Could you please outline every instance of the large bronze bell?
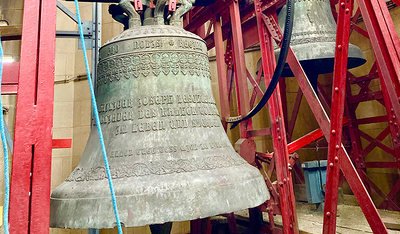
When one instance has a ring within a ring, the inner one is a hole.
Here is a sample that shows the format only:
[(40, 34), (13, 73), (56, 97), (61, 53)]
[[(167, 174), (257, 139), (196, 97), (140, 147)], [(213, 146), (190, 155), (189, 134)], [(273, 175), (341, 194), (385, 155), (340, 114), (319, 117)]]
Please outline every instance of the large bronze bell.
[[(177, 26), (163, 25), (152, 25), (132, 27), (106, 43), (100, 50), (100, 58), (96, 83), (96, 94), (102, 127), (115, 189), (120, 218), (124, 226), (128, 227), (196, 219), (258, 206), (270, 198), (263, 178), (258, 170), (250, 165), (235, 152), (222, 126), (212, 93), (208, 58), (205, 42), (199, 37)], [(80, 163), (66, 180), (54, 190), (51, 196), (51, 212), (50, 227), (67, 228), (112, 228), (116, 225), (97, 130), (93, 127)]]
[[(294, 16), (292, 36), (290, 44), (293, 51), (309, 78), (314, 88), (316, 87), (316, 80), (319, 74), (329, 73), (333, 72), (336, 40), (336, 24), (332, 14), (329, 0), (296, 0), (294, 8)], [(350, 43), (348, 55), (348, 69), (360, 66), (366, 62), (362, 52), (358, 47)], [(283, 29), (286, 16), (286, 6), (284, 6), (278, 16), (278, 22)], [(286, 63), (282, 76), (289, 77), (294, 75)], [(279, 49), (275, 49), (276, 59), (279, 55)]]

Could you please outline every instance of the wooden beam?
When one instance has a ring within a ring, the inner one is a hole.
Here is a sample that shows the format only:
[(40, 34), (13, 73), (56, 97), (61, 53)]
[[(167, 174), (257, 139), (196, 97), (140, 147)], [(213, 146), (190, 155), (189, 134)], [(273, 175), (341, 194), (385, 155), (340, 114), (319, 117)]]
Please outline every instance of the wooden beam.
[(2, 38), (2, 41), (14, 40), (18, 40), (21, 38), (22, 30), (22, 25), (15, 25), (11, 26), (0, 26), (0, 34)]

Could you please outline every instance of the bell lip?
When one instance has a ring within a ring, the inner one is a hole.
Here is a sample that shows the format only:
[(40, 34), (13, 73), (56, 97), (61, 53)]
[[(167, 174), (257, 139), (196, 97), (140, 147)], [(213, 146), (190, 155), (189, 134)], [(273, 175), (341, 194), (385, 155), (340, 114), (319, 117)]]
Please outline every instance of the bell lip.
[[(332, 73), (334, 69), (334, 58), (322, 58), (320, 59), (316, 59), (305, 61), (300, 61), (300, 63), (305, 71), (308, 69), (316, 68), (318, 74), (323, 74)], [(358, 67), (366, 63), (366, 59), (356, 58), (348, 58), (348, 64), (347, 69), (350, 69)], [(281, 77), (294, 77), (294, 75), (288, 64), (289, 63), (286, 63), (283, 71)], [(321, 63), (326, 64), (332, 64), (332, 66), (326, 66), (320, 65)], [(308, 65), (306, 64), (315, 64), (313, 65)], [(323, 62), (326, 61), (328, 62)]]
[[(127, 208), (118, 206), (121, 220), (125, 227), (132, 227), (143, 226), (153, 224), (159, 224), (167, 222), (175, 222), (193, 220), (241, 210), (257, 206), (270, 199), (270, 195), (261, 174), (247, 180), (221, 186), (209, 189), (207, 189), (221, 195), (232, 194), (232, 192), (241, 193), (240, 199), (238, 196), (216, 197), (217, 202), (209, 199), (212, 196), (206, 195), (206, 200), (199, 197), (193, 198), (194, 200), (188, 199), (172, 207), (165, 207), (161, 208), (158, 206), (158, 210), (162, 209), (165, 213), (171, 215), (166, 218), (162, 219), (156, 216), (153, 220), (129, 222), (126, 221), (127, 217), (122, 214)], [(115, 227), (115, 219), (113, 215), (100, 218), (104, 220), (97, 221), (97, 224), (77, 225), (76, 213), (82, 212), (75, 209), (78, 200), (65, 199), (57, 200), (51, 197), (51, 207), (57, 206), (58, 208), (67, 206), (66, 202), (73, 202), (69, 208), (75, 212), (75, 215), (70, 213), (69, 219), (61, 219), (60, 216), (56, 217), (53, 212), (61, 212), (57, 209), (51, 209), (50, 224), (50, 228), (83, 229), (94, 228), (106, 229)], [(106, 204), (107, 209), (112, 209), (111, 200), (110, 196), (100, 199), (94, 199), (100, 204)], [(127, 203), (122, 199), (130, 199), (132, 196), (117, 196), (117, 200), (121, 203)], [(179, 197), (176, 191), (166, 191), (168, 199), (172, 194)], [(180, 204), (185, 204), (184, 208), (175, 210), (175, 206), (180, 206)], [(194, 191), (195, 194), (202, 193), (203, 189), (199, 187), (198, 191)], [(96, 203), (92, 204), (93, 212), (96, 212)], [(215, 203), (222, 204), (219, 208), (214, 205)], [(148, 206), (156, 206), (161, 201), (156, 201), (154, 205)], [(135, 210), (132, 210), (134, 216), (136, 215)], [(144, 211), (142, 216), (148, 215)], [(98, 217), (99, 216), (95, 214), (90, 216)], [(207, 206), (200, 206), (205, 203)], [(248, 163), (246, 166), (252, 167)], [(87, 217), (89, 221), (92, 217)], [(103, 225), (106, 221), (108, 225)], [(181, 191), (185, 193), (186, 189)], [(153, 197), (149, 197), (151, 201)], [(107, 213), (114, 213), (110, 211)]]
[[(311, 69), (317, 69), (317, 73), (320, 74), (332, 73), (334, 69), (334, 63), (336, 42), (316, 42), (318, 43), (301, 44), (295, 45), (291, 47), (298, 60), (304, 69), (304, 70)], [(348, 51), (349, 56), (348, 59), (347, 69), (350, 69), (358, 67), (366, 63), (366, 61), (360, 48), (350, 43)], [(282, 73), (281, 77), (293, 77), (294, 75), (286, 61), (285, 67)], [(316, 45), (327, 48), (324, 54), (316, 54), (314, 50), (316, 47)], [(279, 59), (280, 49), (275, 49), (275, 58)]]
[[(124, 31), (120, 34), (110, 39), (101, 46), (100, 51), (105, 47), (117, 42), (123, 41), (143, 38), (160, 37), (185, 37), (193, 39), (199, 40), (205, 43), (205, 41), (199, 36), (193, 33), (186, 30), (180, 26), (164, 25), (143, 25), (145, 26), (140, 26), (128, 29)], [(152, 29), (170, 29), (170, 32), (158, 32), (154, 33), (150, 32), (143, 32)], [(178, 31), (182, 34), (177, 34)]]

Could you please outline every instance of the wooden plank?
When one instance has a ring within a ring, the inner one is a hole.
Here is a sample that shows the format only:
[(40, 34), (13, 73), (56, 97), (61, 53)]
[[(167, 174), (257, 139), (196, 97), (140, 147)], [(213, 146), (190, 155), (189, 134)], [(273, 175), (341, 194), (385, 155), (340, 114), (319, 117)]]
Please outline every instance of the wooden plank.
[(22, 25), (14, 25), (10, 26), (0, 26), (0, 34), (2, 37), (2, 41), (13, 40), (17, 40), (21, 38), (22, 30)]
[(12, 25), (10, 26), (0, 26), (0, 32), (2, 36), (2, 37), (9, 36), (14, 36), (19, 35), (19, 37), (22, 33), (22, 25)]

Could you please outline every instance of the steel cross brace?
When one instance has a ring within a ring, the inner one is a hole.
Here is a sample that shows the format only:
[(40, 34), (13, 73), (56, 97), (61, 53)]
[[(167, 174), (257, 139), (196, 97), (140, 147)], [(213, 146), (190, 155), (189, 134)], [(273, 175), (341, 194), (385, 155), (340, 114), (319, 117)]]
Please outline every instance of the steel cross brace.
[[(340, 168), (347, 180), (371, 228), (374, 233), (387, 233), (386, 228), (380, 216), (361, 179), (353, 165), (342, 143), (339, 145), (338, 155), (340, 162)], [(288, 56), (288, 62), (293, 72), (314, 115), (323, 132), (326, 139), (329, 140), (330, 136), (330, 120), (318, 98), (313, 90), (313, 89), (292, 50), (290, 49)], [(331, 216), (331, 219), (336, 219), (336, 216)]]
[[(371, 228), (374, 233), (387, 233), (386, 228), (361, 179), (353, 165), (342, 143), (340, 144), (338, 152), (340, 163), (340, 168), (347, 180)], [(307, 78), (299, 62), (296, 58), (292, 50), (290, 48), (287, 60), (308, 103), (317, 121), (321, 128), (326, 139), (329, 140), (330, 136), (330, 120)], [(336, 219), (336, 217), (331, 216), (331, 219)]]
[(38, 233), (42, 234), (49, 233), (50, 193), (52, 138), (53, 110), (54, 82), (54, 74), (56, 23), (56, 0), (25, 0), (24, 4), (19, 79), (18, 94), (16, 112), (14, 150), (11, 179), (10, 203), (10, 233)]
[(351, 14), (353, 7), (353, 0), (339, 0), (339, 10), (337, 24), (337, 31), (336, 40), (333, 84), (332, 89), (331, 116), (331, 121), (330, 136), (328, 148), (328, 162), (326, 181), (325, 203), (324, 212), (324, 219), (323, 234), (336, 234), (336, 225), (337, 207), (340, 165), (339, 151), (342, 140), (342, 126), (346, 88), (347, 63), (349, 42)]
[[(280, 91), (278, 86), (268, 102), (271, 121), (271, 128), (273, 139), (274, 154), (280, 199), (280, 204), (284, 233), (299, 233), (297, 222), (297, 218), (292, 179), (291, 173), (288, 168), (289, 162), (289, 158), (284, 121)], [(254, 4), (257, 23), (264, 75), (266, 87), (270, 82), (275, 64), (275, 59), (272, 40), (274, 38), (278, 40), (282, 38), (282, 34), (278, 32), (279, 25), (275, 23), (276, 12), (274, 7), (269, 8), (266, 17), (262, 12), (261, 8), (262, 4), (262, 0), (255, 0)]]
[[(391, 107), (390, 109), (395, 117), (393, 120), (399, 125), (400, 111), (400, 106), (398, 98), (400, 95), (400, 84), (399, 80), (400, 74), (400, 41), (396, 32), (388, 10), (384, 0), (357, 0), (358, 5), (364, 20), (378, 66), (378, 71), (380, 75), (381, 79), (382, 90), (387, 93), (387, 96), (390, 101)], [(394, 138), (396, 141), (394, 145), (399, 144), (398, 136)]]
[[(353, 153), (355, 162), (359, 172), (365, 172), (367, 167), (396, 168), (400, 169), (399, 120), (396, 110), (400, 104), (397, 100), (393, 101), (393, 92), (398, 97), (400, 96), (399, 89), (399, 61), (400, 53), (398, 47), (400, 43), (395, 30), (387, 8), (384, 2), (378, 1), (362, 1), (353, 18), (351, 27), (365, 37), (371, 40), (376, 60), (368, 75), (361, 77), (354, 77), (350, 72), (348, 75), (350, 81), (359, 85), (361, 89), (359, 96), (351, 96), (351, 91), (348, 89), (349, 102), (348, 104), (350, 109), (346, 111), (351, 118), (353, 123), (350, 126), (350, 133), (353, 143)], [(363, 120), (357, 120), (354, 113), (357, 106), (361, 101), (376, 100), (386, 107), (387, 117), (381, 120), (377, 117)], [(368, 185), (386, 200), (378, 207), (383, 208), (390, 208), (395, 210), (399, 210), (399, 206), (393, 203), (393, 198), (398, 192), (400, 188), (396, 186), (400, 181), (397, 182), (387, 196), (367, 177), (366, 173), (360, 173), (367, 187)], [(387, 121), (390, 126), (375, 139), (356, 129), (359, 124), (372, 123), (375, 121)], [(364, 162), (365, 156), (378, 146), (389, 154), (393, 155), (395, 162)], [(382, 91), (376, 92), (372, 92), (367, 85), (375, 78), (380, 78)], [(393, 149), (381, 144), (381, 140), (390, 133), (392, 138)], [(358, 27), (355, 23), (361, 12), (368, 31), (368, 32)], [(370, 141), (372, 143), (362, 151), (360, 136)], [(369, 94), (365, 98), (365, 91)]]
[[(234, 66), (233, 68), (235, 72), (236, 80), (237, 97), (238, 101), (239, 115), (243, 115), (247, 114), (250, 110), (249, 94), (248, 91), (246, 66), (245, 61), (243, 39), (240, 14), (238, 1), (233, 1), (229, 7), (230, 13), (232, 36), (233, 57), (234, 61)], [(239, 124), (241, 138), (246, 138), (247, 130), (251, 129), (251, 120), (247, 120)]]
[[(385, 200), (379, 206), (379, 208), (387, 209), (400, 210), (399, 206), (392, 200), (393, 196), (387, 196), (367, 177), (366, 168), (400, 168), (399, 163), (393, 162), (365, 162), (364, 159), (375, 147), (378, 147), (396, 159), (398, 158), (399, 148), (394, 144), (394, 149), (391, 148), (385, 145), (381, 142), (387, 136), (391, 133), (392, 138), (396, 139), (397, 129), (396, 127), (397, 123), (392, 120), (391, 102), (385, 93), (383, 86), (379, 96), (375, 95), (375, 99), (380, 103), (386, 107), (387, 116), (380, 116), (361, 119), (357, 119), (355, 113), (357, 107), (362, 100), (356, 101), (352, 100), (355, 96), (351, 95), (350, 85), (348, 82), (347, 89), (348, 102), (346, 110), (346, 115), (350, 117), (351, 121), (350, 128), (350, 136), (353, 143), (353, 160), (366, 186), (371, 188)], [(368, 86), (371, 81), (371, 79), (378, 78), (376, 74), (377, 66), (374, 64), (366, 80), (362, 77), (354, 77), (351, 73), (347, 73), (349, 77), (353, 77), (350, 80), (360, 86), (361, 90), (357, 96), (359, 96), (366, 92), (372, 92)], [(362, 131), (357, 127), (360, 125), (370, 123), (377, 123), (380, 122), (388, 122), (388, 125), (375, 139)], [(363, 150), (360, 138), (361, 137), (370, 142)], [(390, 194), (396, 194), (399, 190), (394, 185)]]
[(221, 24), (220, 15), (215, 16), (213, 21), (214, 33), (215, 50), (216, 54), (217, 68), (218, 75), (219, 91), (220, 100), (221, 114), (221, 119), (225, 132), (227, 129), (227, 125), (226, 120), (230, 114), (228, 96), (228, 90), (227, 83), (228, 85), (227, 77), (227, 73), (225, 68), (224, 55), (224, 48), (222, 31)]
[[(357, 169), (358, 173), (364, 182), (367, 189), (373, 188), (372, 189), (385, 200), (379, 207), (383, 208), (384, 202), (389, 207), (395, 210), (400, 210), (396, 204), (392, 200), (392, 196), (386, 196), (368, 177), (366, 173), (366, 168), (379, 166), (382, 167), (392, 167), (394, 163), (390, 162), (389, 164), (382, 162), (365, 162), (364, 160), (365, 156), (371, 152), (376, 147), (380, 147), (390, 154), (394, 156), (396, 149), (393, 150), (380, 142), (390, 133), (390, 129), (393, 129), (393, 121), (389, 121), (389, 126), (378, 135), (375, 139), (360, 130), (358, 126), (367, 123), (388, 122), (388, 116), (381, 116), (361, 119), (357, 119), (355, 112), (357, 107), (362, 100), (357, 102), (351, 102), (354, 96), (352, 96), (351, 91), (350, 82), (353, 82), (359, 85), (361, 89), (358, 95), (359, 95), (370, 90), (368, 86), (371, 81), (371, 79), (378, 78), (376, 74), (377, 67), (375, 63), (371, 69), (369, 75), (362, 77), (355, 77), (350, 73), (348, 72), (349, 81), (347, 84), (347, 98), (348, 102), (345, 110), (346, 114), (349, 118), (350, 135), (352, 142), (352, 151), (353, 161)], [(371, 142), (362, 150), (361, 137)], [(384, 103), (380, 102), (383, 106), (386, 102), (390, 106), (390, 101), (386, 98)], [(379, 97), (374, 97), (382, 99), (382, 95)], [(391, 191), (396, 191), (395, 189)]]
[[(278, 115), (271, 114), (273, 118), (279, 119), (277, 123), (275, 120), (272, 124), (275, 128), (274, 133), (280, 135), (275, 138), (285, 139), (281, 142), (275, 141), (275, 147), (279, 147), (283, 150), (277, 150), (276, 155), (284, 159), (275, 159), (278, 173), (281, 177), (279, 181), (281, 186), (279, 187), (280, 193), (284, 194), (282, 199), (277, 198), (279, 203), (283, 202), (287, 207), (279, 209), (278, 213), (290, 214), (285, 220), (286, 231), (297, 233), (296, 215), (294, 201), (294, 197), (290, 174), (288, 168), (288, 155), (285, 132), (283, 122), (283, 117), (281, 103), (278, 96), (274, 96), (275, 101), (270, 105), (274, 112), (281, 113)], [(253, 93), (250, 107), (254, 102), (255, 94), (262, 95), (262, 91), (258, 86), (259, 79), (261, 79), (261, 67), (256, 81), (248, 72), (244, 65), (244, 51), (243, 47), (244, 43), (242, 40), (243, 36), (241, 33), (241, 22), (245, 16), (240, 17), (237, 1), (228, 6), (230, 11), (232, 36), (231, 40), (232, 44), (229, 43), (233, 49), (232, 57), (235, 65), (234, 68), (236, 76), (236, 83), (240, 112), (245, 114), (248, 110), (248, 96), (247, 92), (247, 82), (246, 75), (243, 75), (243, 71), (245, 72), (255, 88), (255, 93)], [(223, 34), (219, 14), (213, 19), (214, 29), (214, 42), (216, 49), (216, 54), (221, 100), (221, 105), (227, 104), (226, 100), (228, 96), (226, 73), (223, 52)], [(241, 127), (241, 134), (242, 138), (253, 137), (248, 134), (255, 131), (251, 131), (251, 125), (249, 124)], [(221, 113), (223, 122), (229, 114), (229, 106), (223, 106)], [(260, 18), (263, 24), (268, 23), (269, 18)], [(268, 54), (272, 62), (273, 55)], [(293, 204), (288, 204), (288, 200), (293, 201)], [(265, 129), (266, 134), (272, 130)], [(265, 9), (265, 5), (259, 4)], [(279, 39), (277, 34), (275, 39)], [(268, 67), (270, 72), (272, 67)], [(268, 186), (272, 188), (273, 185)], [(279, 27), (277, 24), (275, 27)]]
[[(342, 143), (339, 143), (338, 152), (338, 165), (340, 165), (340, 169), (343, 173), (347, 180), (371, 228), (374, 233), (387, 233), (386, 228), (361, 179), (353, 165)], [(330, 120), (323, 107), (319, 99), (315, 93), (305, 73), (291, 48), (289, 50), (287, 61), (292, 71), (295, 76), (300, 87), (326, 139), (329, 141), (331, 136), (330, 125)], [(283, 35), (281, 29), (277, 29), (279, 34)], [(330, 219), (336, 219), (336, 216), (330, 215)], [(335, 150), (337, 148), (335, 144)], [(328, 225), (325, 222), (324, 225)]]

